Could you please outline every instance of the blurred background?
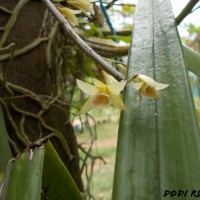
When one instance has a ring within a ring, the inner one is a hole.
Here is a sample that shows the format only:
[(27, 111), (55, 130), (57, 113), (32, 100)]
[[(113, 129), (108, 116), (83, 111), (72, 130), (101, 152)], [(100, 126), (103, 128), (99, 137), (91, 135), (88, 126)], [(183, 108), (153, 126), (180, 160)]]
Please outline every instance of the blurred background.
[[(115, 153), (116, 151), (117, 136), (120, 112), (116, 108), (112, 107), (102, 111), (94, 110), (84, 117), (72, 116), (73, 123), (79, 143), (79, 150), (81, 157), (81, 167), (83, 180), (86, 186), (86, 191), (90, 194), (90, 199), (109, 200), (112, 194), (112, 187), (114, 168)], [(131, 31), (133, 26), (135, 7), (137, 4), (137, 0), (117, 0), (115, 1), (104, 1), (103, 6), (106, 7), (110, 6), (107, 12), (112, 23), (112, 28), (116, 31), (124, 30)], [(183, 44), (188, 46), (196, 51), (200, 53), (200, 1), (194, 8), (192, 13), (185, 18), (178, 27), (178, 30)], [(196, 106), (200, 106), (200, 79), (190, 71), (189, 76), (193, 95)], [(179, 14), (188, 2), (188, 0), (176, 1), (178, 0), (171, 0), (171, 2), (175, 17)], [(120, 44), (129, 44), (131, 39), (131, 34), (124, 34), (111, 37), (118, 40)], [(73, 96), (73, 101), (78, 102), (82, 94), (78, 89)], [(96, 31), (95, 28), (91, 26), (86, 27), (87, 33), (93, 36)], [(108, 25), (103, 25), (104, 32), (110, 28)], [(128, 62), (125, 56), (121, 58), (124, 63)], [(112, 5), (109, 3), (112, 2)]]
[[(52, 14), (43, 4), (45, 0), (39, 1), (15, 0), (11, 1), (3, 0), (0, 3), (0, 86), (0, 99), (5, 115), (6, 129), (8, 133), (11, 148), (1, 145), (0, 153), (3, 152), (0, 161), (0, 173), (6, 169), (7, 161), (24, 151), (25, 148), (32, 146), (33, 142), (48, 135), (60, 157), (72, 176), (80, 191), (84, 193), (88, 200), (110, 200), (112, 195), (112, 189), (115, 161), (117, 139), (120, 111), (112, 106), (102, 110), (93, 109), (87, 114), (79, 115), (80, 110), (88, 97), (77, 86), (76, 78), (92, 84), (95, 79), (104, 81), (101, 75), (102, 66), (88, 56), (89, 50), (87, 46), (83, 47), (81, 40), (73, 36), (78, 35), (102, 57), (112, 67), (122, 72), (127, 64), (128, 53), (134, 26), (134, 16), (138, 0), (52, 0), (55, 6), (73, 27), (74, 32), (66, 28), (76, 41), (66, 34)], [(196, 0), (190, 0), (190, 2), (198, 2), (191, 11), (177, 27), (183, 44), (188, 46), (200, 54), (200, 2)], [(200, 118), (200, 79), (189, 70), (189, 79), (194, 100)], [(179, 15), (189, 0), (171, 0), (175, 18)], [(191, 62), (200, 76), (200, 69), (196, 60), (192, 58)], [(45, 186), (42, 192), (46, 200), (46, 194), (50, 190)], [(4, 139), (7, 134), (5, 130), (0, 132), (0, 134)], [(22, 177), (22, 181), (26, 181), (29, 177)], [(185, 110), (180, 106), (178, 113)], [(186, 58), (191, 58), (191, 54), (198, 56), (193, 52)], [(38, 143), (36, 142), (33, 148), (38, 148)], [(0, 186), (2, 181), (4, 176), (0, 176)], [(59, 170), (61, 179), (63, 170)], [(23, 195), (24, 193), (23, 184), (21, 184)], [(72, 161), (69, 148), (73, 155)], [(136, 73), (143, 73), (141, 69)], [(198, 126), (194, 126), (198, 133)], [(66, 187), (62, 191), (65, 195)], [(192, 130), (189, 123), (188, 129)], [(175, 41), (171, 37), (169, 41)], [(53, 179), (49, 181), (56, 183)], [(186, 81), (186, 77), (182, 76)]]

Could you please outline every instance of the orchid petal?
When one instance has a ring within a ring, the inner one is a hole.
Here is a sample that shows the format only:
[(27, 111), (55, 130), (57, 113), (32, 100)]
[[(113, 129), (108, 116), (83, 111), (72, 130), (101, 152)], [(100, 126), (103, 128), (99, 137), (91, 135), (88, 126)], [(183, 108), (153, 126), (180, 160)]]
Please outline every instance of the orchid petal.
[(109, 91), (116, 95), (119, 95), (120, 93), (124, 88), (127, 82), (128, 81), (122, 80), (124, 81), (113, 83), (112, 85), (108, 85), (108, 87)]
[(114, 83), (118, 82), (115, 78), (104, 71), (102, 70), (101, 72), (103, 76), (104, 79), (108, 85), (110, 85)]
[(84, 0), (85, 1), (81, 0), (68, 0), (67, 3), (74, 6), (78, 8), (82, 11), (90, 12), (90, 13), (94, 14), (94, 10), (91, 4), (88, 2)]
[(77, 84), (80, 89), (85, 93), (89, 95), (94, 95), (100, 91), (94, 86), (90, 84), (84, 82), (78, 79), (76, 79)]
[(119, 96), (120, 95), (116, 95), (111, 92), (109, 92), (110, 97), (113, 104), (118, 108), (123, 111), (127, 110), (126, 109), (126, 108), (123, 102)]
[(118, 62), (117, 66), (125, 77), (126, 74), (126, 67), (123, 65), (119, 63)]
[[(149, 85), (151, 87), (155, 87), (156, 86), (156, 82), (151, 78), (145, 75), (138, 75), (138, 79), (142, 80), (143, 81)], [(140, 82), (139, 80), (138, 82)]]
[(170, 85), (169, 84), (165, 84), (156, 82), (156, 86), (155, 89), (157, 90), (161, 90), (166, 88)]
[(133, 85), (136, 90), (138, 90), (143, 86), (144, 82), (141, 82), (137, 83), (132, 83), (135, 85)]
[(100, 81), (96, 79), (94, 83), (95, 87), (101, 90), (101, 89), (105, 89), (107, 86), (107, 85)]
[(68, 8), (64, 7), (57, 7), (57, 8), (61, 14), (65, 16), (70, 23), (70, 24), (74, 26), (78, 25), (78, 21), (75, 15), (76, 14), (78, 14), (78, 12)]
[(88, 112), (93, 109), (92, 100), (92, 95), (86, 102), (81, 109), (79, 113), (80, 115), (83, 114), (87, 113)]

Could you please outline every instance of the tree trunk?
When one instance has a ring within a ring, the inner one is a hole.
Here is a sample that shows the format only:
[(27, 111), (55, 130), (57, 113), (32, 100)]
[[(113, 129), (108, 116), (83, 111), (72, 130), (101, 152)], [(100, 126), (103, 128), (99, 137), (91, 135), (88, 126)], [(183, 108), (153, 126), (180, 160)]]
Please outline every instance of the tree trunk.
[(0, 61), (1, 73), (0, 77), (1, 89), (0, 87), (1, 102), (4, 107), (8, 131), (13, 152), (18, 153), (23, 150), (32, 142), (45, 136), (49, 135), (53, 144), (75, 181), (81, 192), (83, 188), (79, 167), (79, 159), (77, 143), (73, 128), (70, 121), (69, 110), (69, 106), (63, 102), (65, 90), (64, 84), (64, 74), (62, 74), (62, 61), (61, 48), (63, 37), (60, 32), (58, 24), (40, 1), (36, 1), (22, 0), (18, 1), (10, 0), (1, 0), (0, 7)]

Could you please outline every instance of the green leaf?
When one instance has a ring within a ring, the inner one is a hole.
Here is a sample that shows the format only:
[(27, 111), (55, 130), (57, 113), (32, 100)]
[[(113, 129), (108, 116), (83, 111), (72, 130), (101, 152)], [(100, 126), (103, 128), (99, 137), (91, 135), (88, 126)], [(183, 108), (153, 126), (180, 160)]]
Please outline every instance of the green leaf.
[(186, 62), (188, 69), (198, 76), (200, 77), (200, 54), (198, 54), (198, 53), (194, 51), (190, 48), (184, 45), (183, 46), (183, 51)]
[[(188, 190), (187, 200), (194, 199), (190, 195), (193, 189), (199, 188), (200, 178), (199, 174), (200, 158), (200, 133), (189, 83), (187, 70), (184, 61), (180, 39), (177, 30), (176, 25), (169, 0), (162, 1), (158, 0), (139, 0), (137, 7), (132, 42), (129, 54), (129, 59), (127, 72), (128, 80), (136, 73), (143, 74), (152, 77), (158, 82), (171, 84), (164, 90), (160, 91), (160, 99), (156, 101), (144, 97), (141, 103), (138, 99), (138, 95), (132, 83), (127, 84), (124, 94), (124, 100), (128, 111), (121, 114), (117, 148), (113, 193), (113, 200), (158, 200), (170, 199), (173, 197), (164, 197), (165, 190)], [(179, 199), (177, 196), (173, 199)]]
[[(41, 143), (42, 147), (37, 148), (35, 151), (31, 150), (27, 150), (25, 151), (15, 159), (11, 160), (10, 161), (7, 167), (6, 174), (0, 172), (0, 184), (2, 181), (2, 187), (0, 191), (0, 200), (32, 200), (47, 199), (56, 200), (61, 199), (78, 200), (82, 200), (82, 197), (76, 185), (55, 150), (52, 145), (49, 141), (43, 147), (43, 140)], [(42, 190), (42, 196), (40, 195)]]
[(69, 200), (82, 200), (81, 194), (80, 193), (77, 187), (69, 173), (60, 158), (50, 142), (47, 142), (46, 145), (44, 164), (43, 177), (42, 187), (46, 196), (50, 199), (53, 200)]
[(0, 139), (1, 143), (0, 148), (0, 172), (5, 170), (9, 160), (12, 158), (11, 152), (8, 141), (8, 137), (5, 125), (3, 113), (2, 109), (2, 105), (0, 103)]
[(3, 200), (39, 200), (41, 195), (42, 172), (43, 167), (44, 149), (45, 148), (37, 148), (33, 153), (33, 158), (31, 151), (27, 150), (20, 155), (15, 159), (11, 160), (8, 165), (6, 172), (6, 175), (3, 181), (3, 186), (1, 191), (0, 192), (0, 199)]

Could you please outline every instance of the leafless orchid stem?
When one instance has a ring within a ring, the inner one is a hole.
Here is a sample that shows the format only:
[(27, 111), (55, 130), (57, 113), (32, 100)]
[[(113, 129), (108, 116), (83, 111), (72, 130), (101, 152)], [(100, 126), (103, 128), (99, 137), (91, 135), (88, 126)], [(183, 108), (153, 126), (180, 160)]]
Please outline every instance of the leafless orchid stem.
[(122, 74), (120, 73), (115, 69), (101, 57), (89, 46), (84, 42), (74, 30), (68, 22), (56, 8), (51, 2), (50, 0), (42, 0), (42, 1), (46, 6), (53, 14), (62, 26), (63, 28), (66, 32), (76, 43), (85, 53), (93, 59), (107, 72), (118, 80), (122, 80), (123, 78)]

